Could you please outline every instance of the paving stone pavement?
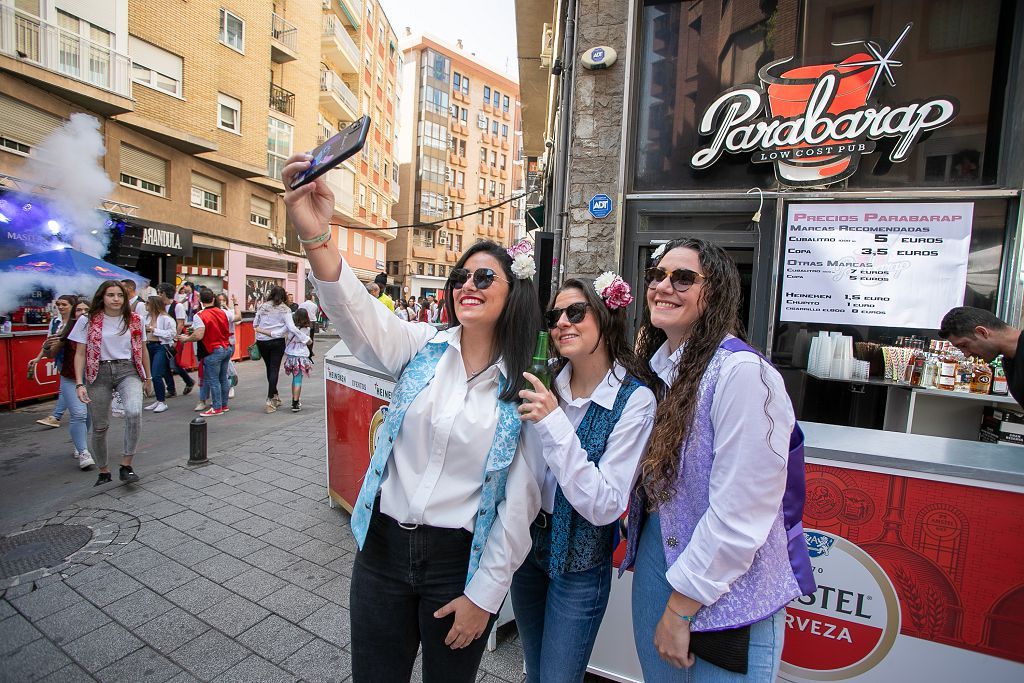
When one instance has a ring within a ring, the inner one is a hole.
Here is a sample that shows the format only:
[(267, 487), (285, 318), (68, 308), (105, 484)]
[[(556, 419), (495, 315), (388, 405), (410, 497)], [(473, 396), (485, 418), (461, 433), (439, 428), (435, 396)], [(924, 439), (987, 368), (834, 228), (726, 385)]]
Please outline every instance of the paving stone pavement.
[[(51, 572), (35, 572), (19, 582), (0, 580), (0, 681), (126, 681), (150, 683), (200, 681), (260, 683), (266, 681), (350, 681), (348, 591), (355, 546), (344, 510), (329, 507), (325, 486), (324, 418), (321, 412), (267, 435), (239, 440), (210, 456), (210, 464), (195, 469), (180, 465), (146, 477), (137, 485), (111, 484), (84, 502), (22, 527), (25, 531), (48, 523), (90, 526), (98, 539)], [(513, 624), (500, 629), (497, 651), (485, 653), (478, 680), (489, 683), (518, 682), (522, 677), (521, 650)]]

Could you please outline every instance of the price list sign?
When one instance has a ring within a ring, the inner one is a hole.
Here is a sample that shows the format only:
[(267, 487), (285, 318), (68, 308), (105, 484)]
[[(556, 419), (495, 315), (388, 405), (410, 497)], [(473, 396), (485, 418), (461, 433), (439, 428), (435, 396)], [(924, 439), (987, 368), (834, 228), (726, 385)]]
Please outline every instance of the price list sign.
[(790, 204), (788, 209), (780, 316), (781, 321), (935, 329), (949, 309), (963, 304), (973, 212), (972, 203), (924, 203), (820, 204)]

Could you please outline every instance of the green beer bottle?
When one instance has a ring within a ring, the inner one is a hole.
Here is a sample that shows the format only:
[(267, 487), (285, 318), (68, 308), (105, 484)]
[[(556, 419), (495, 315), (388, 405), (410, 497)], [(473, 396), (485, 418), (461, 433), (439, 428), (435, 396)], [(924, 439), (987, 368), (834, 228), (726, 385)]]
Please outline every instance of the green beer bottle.
[(538, 334), (535, 348), (529, 372), (537, 377), (543, 383), (546, 388), (550, 389), (552, 378), (551, 372), (548, 365), (549, 356), (549, 333), (541, 330)]

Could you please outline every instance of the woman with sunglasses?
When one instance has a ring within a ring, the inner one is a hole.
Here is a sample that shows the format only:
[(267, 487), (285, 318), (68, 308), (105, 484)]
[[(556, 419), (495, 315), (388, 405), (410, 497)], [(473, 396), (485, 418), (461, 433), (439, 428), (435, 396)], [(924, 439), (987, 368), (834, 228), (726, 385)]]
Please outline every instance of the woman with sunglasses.
[(635, 359), (629, 337), (626, 307), (633, 301), (627, 283), (612, 273), (604, 273), (593, 286), (573, 278), (562, 283), (545, 318), (561, 367), (549, 391), (534, 375), (526, 374), (534, 389), (520, 392), (522, 419), (535, 423), (535, 431), (526, 437), (532, 448), (537, 440), (547, 466), (542, 479), (542, 509), (531, 529), (533, 548), (513, 578), (511, 595), (524, 652), (528, 683), (579, 683), (583, 678), (608, 601), (612, 575), (612, 561), (618, 519), (625, 510), (641, 456), (653, 426), (656, 403), (654, 395), (638, 378), (651, 374)]
[[(700, 239), (679, 239), (658, 249), (646, 274), (646, 304), (637, 346), (639, 359), (647, 362), (663, 384), (650, 444), (641, 464), (641, 475), (630, 502), (629, 545), (623, 569), (635, 564), (632, 604), (635, 643), (646, 681), (775, 681), (783, 645), (785, 605), (801, 594), (802, 561), (810, 569), (805, 547), (790, 559), (783, 506), (794, 414), (780, 374), (742, 340), (740, 277), (735, 265), (721, 248)], [(693, 656), (690, 632), (700, 632), (700, 641), (732, 653), (713, 664)]]
[[(402, 321), (370, 296), (337, 250), (328, 221), (333, 213), (334, 197), (322, 179), (285, 193), (285, 202), (312, 269), (311, 277), (322, 307), (353, 354), (363, 362), (398, 378), (389, 410), (377, 436), (374, 453), (353, 510), (351, 525), (358, 547), (350, 588), (353, 681), (409, 681), (418, 649), (422, 645), (424, 682), (474, 682), (485, 645), (483, 637), (500, 607), (515, 570), (530, 549), (529, 526), (540, 506), (540, 493), (534, 470), (518, 452), (519, 424), (516, 399), (531, 358), (534, 334), (541, 324), (532, 277), (535, 267), (527, 254), (511, 254), (494, 242), (482, 241), (467, 249), (454, 266), (444, 290), (452, 328), (441, 333), (426, 323)], [(310, 155), (292, 155), (282, 173), (287, 188), (295, 174), (309, 167)]]

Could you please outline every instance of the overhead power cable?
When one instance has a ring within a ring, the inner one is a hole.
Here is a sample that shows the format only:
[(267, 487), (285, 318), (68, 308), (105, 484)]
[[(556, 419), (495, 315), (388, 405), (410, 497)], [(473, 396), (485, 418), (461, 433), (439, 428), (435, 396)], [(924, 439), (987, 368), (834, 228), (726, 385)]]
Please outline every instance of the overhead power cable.
[(524, 197), (527, 193), (520, 193), (476, 210), (451, 217), (432, 221), (414, 223), (384, 228), (376, 227), (368, 227), (353, 225), (347, 225), (331, 221), (330, 225), (336, 227), (340, 227), (366, 231), (379, 231), (392, 230), (400, 228), (414, 228), (433, 227), (441, 225), (449, 221), (457, 220), (492, 210), (498, 207), (512, 202), (520, 198)]

